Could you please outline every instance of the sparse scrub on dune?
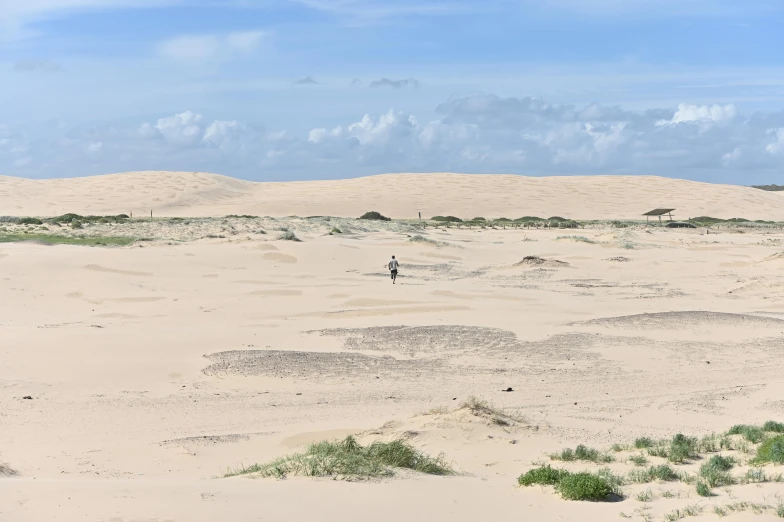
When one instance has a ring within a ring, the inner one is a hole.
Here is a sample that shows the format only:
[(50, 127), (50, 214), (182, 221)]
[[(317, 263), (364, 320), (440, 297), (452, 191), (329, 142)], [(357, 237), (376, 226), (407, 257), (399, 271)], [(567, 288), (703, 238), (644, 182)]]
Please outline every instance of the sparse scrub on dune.
[(0, 463), (0, 477), (7, 477), (11, 476), (16, 475), (16, 471), (6, 464), (4, 464)]
[(590, 239), (585, 236), (569, 235), (571, 236), (560, 236), (556, 237), (556, 240), (569, 240), (577, 242), (581, 242), (595, 245), (596, 241)]
[(254, 219), (258, 218), (258, 216), (250, 215), (239, 215), (232, 214), (225, 216), (228, 219), (232, 218), (237, 219)]
[(544, 219), (539, 217), (533, 216), (523, 216), (523, 217), (515, 219), (514, 221), (520, 223), (527, 223), (542, 222), (547, 221)]
[(436, 246), (440, 246), (441, 242), (431, 239), (418, 234), (413, 236), (409, 240), (410, 242), (430, 244)]
[(735, 425), (728, 430), (727, 435), (742, 435), (744, 439), (754, 444), (761, 442), (765, 436), (763, 428), (751, 425)]
[(457, 217), (453, 216), (433, 216), (431, 219), (432, 221), (441, 222), (455, 223), (459, 223), (463, 222), (463, 220)]
[(548, 465), (538, 468), (532, 469), (518, 477), (518, 484), (522, 486), (543, 485), (557, 485), (562, 479), (570, 474), (569, 472), (565, 470), (552, 468)]
[(74, 237), (61, 235), (32, 233), (28, 234), (18, 234), (0, 233), (0, 243), (25, 242), (37, 242), (42, 244), (55, 245), (61, 244), (66, 245), (89, 246), (126, 246), (134, 243), (138, 239), (126, 237)]
[(784, 435), (778, 435), (765, 440), (757, 449), (757, 454), (751, 463), (757, 465), (769, 463), (778, 464), (784, 464)]
[(579, 445), (573, 450), (570, 448), (563, 449), (560, 453), (555, 453), (550, 455), (551, 460), (570, 461), (588, 461), (598, 463), (612, 462), (615, 459), (610, 455), (603, 453), (596, 449), (587, 447), (583, 445)]
[(333, 227), (331, 231), (330, 232), (331, 235), (338, 234), (342, 234), (342, 230), (337, 227)]
[(612, 486), (605, 478), (586, 472), (581, 472), (568, 475), (562, 478), (556, 486), (556, 490), (560, 493), (563, 498), (567, 500), (586, 501), (607, 501), (613, 492)]
[(406, 469), (432, 475), (450, 475), (455, 473), (442, 455), (431, 457), (419, 451), (403, 440), (396, 440), (389, 442), (375, 442), (368, 446), (363, 446), (350, 436), (339, 442), (326, 441), (313, 444), (303, 453), (290, 455), (265, 464), (259, 464), (226, 473), (225, 477), (250, 474), (261, 477), (271, 477), (282, 478), (287, 476), (332, 477), (347, 480), (358, 480), (393, 476), (395, 469)]
[(663, 464), (661, 465), (650, 466), (648, 469), (635, 469), (630, 471), (627, 476), (627, 480), (632, 483), (648, 483), (656, 481), (663, 482), (670, 482), (679, 480), (680, 476), (667, 464)]
[(634, 447), (638, 449), (644, 449), (652, 447), (654, 444), (653, 440), (647, 437), (641, 437), (636, 439), (634, 443)]
[(698, 443), (696, 438), (684, 436), (683, 434), (676, 434), (670, 443), (668, 458), (671, 462), (682, 463), (693, 458), (698, 457)]
[(605, 501), (609, 500), (614, 491), (613, 484), (600, 474), (594, 474), (586, 472), (572, 473), (566, 470), (552, 468), (548, 465), (532, 469), (518, 477), (518, 484), (522, 486), (545, 485), (554, 486), (556, 491), (566, 500), (589, 501)]
[(762, 427), (763, 431), (767, 432), (780, 433), (784, 433), (784, 423), (773, 421), (767, 421)]
[(460, 407), (469, 411), (472, 415), (489, 418), (496, 425), (506, 426), (518, 422), (524, 422), (523, 418), (506, 412), (501, 409), (496, 407), (487, 401), (472, 396), (462, 403)]
[(284, 240), (289, 241), (300, 242), (301, 240), (296, 236), (294, 232), (290, 231), (286, 231), (277, 238), (280, 240)]
[(699, 475), (706, 485), (711, 488), (734, 484), (735, 480), (728, 471), (734, 466), (734, 459), (717, 455), (715, 455), (707, 462), (700, 467)]
[(483, 217), (475, 217), (470, 220), (472, 222), (486, 222), (487, 220)]
[(42, 225), (43, 223), (40, 219), (32, 217), (22, 217), (24, 218), (19, 218), (16, 223), (20, 225)]
[(641, 454), (632, 456), (630, 456), (628, 460), (634, 464), (636, 466), (643, 466), (647, 464), (649, 462), (645, 455)]
[(391, 218), (384, 216), (378, 212), (374, 211), (370, 211), (362, 215), (359, 219), (368, 220), (387, 221), (391, 221)]

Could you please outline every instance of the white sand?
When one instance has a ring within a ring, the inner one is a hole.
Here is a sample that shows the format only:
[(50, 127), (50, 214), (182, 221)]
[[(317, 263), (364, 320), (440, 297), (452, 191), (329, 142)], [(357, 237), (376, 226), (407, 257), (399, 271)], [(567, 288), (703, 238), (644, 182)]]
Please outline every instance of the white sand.
[[(784, 367), (781, 359), (784, 318), (784, 234), (778, 230), (710, 233), (700, 230), (639, 229), (570, 231), (596, 243), (557, 239), (565, 231), (475, 230), (424, 231), (445, 246), (415, 243), (393, 228), (366, 232), (346, 221), (344, 234), (331, 236), (294, 219), (291, 225), (303, 242), (274, 241), (275, 231), (249, 239), (243, 234), (170, 246), (157, 242), (116, 249), (0, 243), (0, 459), (18, 474), (0, 478), (0, 521), (207, 521), (292, 520), (393, 521), (560, 520), (596, 522), (649, 515), (655, 520), (694, 503), (705, 508), (701, 519), (714, 520), (713, 507), (745, 500), (775, 506), (782, 484), (741, 485), (715, 489), (716, 497), (698, 498), (692, 486), (676, 483), (625, 486), (627, 499), (616, 503), (567, 502), (547, 488), (517, 488), (516, 477), (552, 451), (582, 443), (604, 449), (640, 436), (669, 437), (678, 432), (700, 436), (738, 424), (784, 419)], [(115, 212), (161, 197), (178, 186), (188, 190), (172, 198), (186, 207), (157, 207), (172, 214), (277, 213), (355, 214), (368, 208), (400, 216), (417, 206), (403, 206), (406, 191), (386, 192), (387, 176), (321, 184), (255, 185), (207, 176), (135, 174), (79, 180), (20, 182), (1, 197), (23, 208), (9, 213)], [(417, 194), (435, 213), (509, 215), (566, 213), (574, 217), (627, 216), (662, 203), (717, 216), (774, 217), (784, 194), (650, 178), (579, 178), (521, 179), (519, 187), (539, 187), (518, 207), (501, 187), (518, 181), (508, 177), (488, 178), (486, 192), (479, 177), (466, 177), (464, 188)], [(357, 432), (363, 442), (404, 435), (426, 453), (443, 453), (464, 476), (443, 478), (406, 475), (369, 484), (307, 479), (215, 479), (227, 469), (267, 461), (323, 439), (340, 437)], [(472, 394), (526, 419), (507, 428), (455, 409)], [(401, 277), (393, 287), (383, 266), (393, 252), (401, 260)], [(779, 520), (769, 510), (758, 516), (749, 511), (732, 515), (731, 520)], [(599, 195), (620, 206), (597, 216)], [(420, 190), (439, 177), (407, 177)], [(624, 455), (610, 467), (620, 473), (631, 469)], [(382, 184), (349, 200), (346, 190)], [(591, 463), (568, 463), (568, 470), (600, 469)], [(654, 501), (637, 502), (635, 494), (650, 488)], [(518, 263), (529, 254), (548, 260), (542, 264)], [(212, 183), (198, 197), (193, 179)], [(226, 201), (229, 182), (243, 195)], [(537, 203), (550, 185), (556, 198)], [(249, 194), (265, 195), (262, 203), (249, 201)], [(699, 462), (678, 467), (695, 473)]]
[(657, 207), (676, 208), (675, 216), (682, 219), (706, 215), (721, 218), (743, 217), (751, 219), (784, 220), (784, 192), (768, 192), (746, 187), (711, 184), (649, 176), (530, 177), (507, 175), (413, 174), (391, 174), (344, 180), (277, 183), (253, 183), (207, 173), (134, 172), (129, 173), (70, 179), (40, 180), (0, 177), (0, 214), (49, 216), (72, 212), (79, 214), (125, 214), (165, 216), (218, 216), (240, 214), (280, 216), (295, 215), (323, 215), (356, 217), (369, 210), (375, 210), (394, 218), (408, 218), (450, 214), (470, 219), (477, 216), (515, 218), (532, 215), (546, 218), (555, 215), (578, 219), (639, 219), (641, 214)]

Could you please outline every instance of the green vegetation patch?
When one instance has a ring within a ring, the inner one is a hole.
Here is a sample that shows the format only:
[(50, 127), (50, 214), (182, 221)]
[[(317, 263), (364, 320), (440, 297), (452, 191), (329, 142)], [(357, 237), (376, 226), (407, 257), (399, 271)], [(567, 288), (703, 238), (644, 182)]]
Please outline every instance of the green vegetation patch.
[(552, 468), (548, 465), (538, 468), (532, 469), (521, 475), (518, 479), (518, 484), (522, 486), (543, 485), (557, 485), (562, 479), (570, 474), (569, 472), (565, 470)]
[(573, 450), (570, 448), (563, 449), (560, 453), (551, 454), (550, 457), (553, 460), (568, 461), (588, 461), (598, 463), (604, 463), (611, 462), (615, 459), (611, 455), (605, 454), (594, 448), (590, 448), (583, 445), (579, 445)]
[(226, 477), (249, 474), (264, 477), (275, 477), (280, 478), (288, 476), (329, 477), (351, 480), (385, 477), (394, 475), (394, 469), (406, 469), (433, 475), (450, 475), (455, 473), (442, 455), (431, 457), (422, 453), (403, 440), (395, 440), (391, 442), (376, 442), (368, 446), (363, 446), (350, 436), (339, 442), (324, 441), (310, 445), (305, 452), (287, 456), (265, 464), (256, 465), (227, 473)]
[(761, 427), (750, 425), (735, 425), (726, 433), (729, 435), (741, 435), (748, 441), (754, 444), (761, 442), (765, 436), (763, 428)]
[(443, 222), (450, 222), (459, 223), (463, 222), (463, 220), (457, 217), (453, 216), (435, 216), (431, 218), (432, 221)]
[(83, 246), (127, 246), (134, 243), (137, 239), (126, 237), (89, 237), (85, 236), (75, 237), (50, 234), (38, 234), (34, 233), (26, 234), (20, 234), (0, 233), (0, 243), (23, 242), (33, 242), (51, 245), (57, 245), (61, 244)]
[(567, 500), (584, 501), (607, 501), (613, 492), (611, 484), (604, 478), (587, 472), (581, 472), (564, 476), (556, 486), (556, 490), (560, 493), (563, 498)]
[(767, 463), (784, 464), (784, 435), (777, 435), (766, 440), (758, 447), (756, 456), (752, 462), (754, 464), (763, 464)]
[(359, 219), (368, 220), (387, 221), (391, 221), (391, 218), (384, 216), (378, 212), (374, 211), (370, 211), (362, 215)]

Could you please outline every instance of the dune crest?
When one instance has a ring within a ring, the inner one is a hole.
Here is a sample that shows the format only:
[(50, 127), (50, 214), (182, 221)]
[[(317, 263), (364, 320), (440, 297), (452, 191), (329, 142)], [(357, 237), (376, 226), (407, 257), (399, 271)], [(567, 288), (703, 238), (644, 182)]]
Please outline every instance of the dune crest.
[(72, 212), (84, 214), (113, 214), (133, 212), (135, 216), (148, 215), (151, 210), (154, 216), (218, 216), (237, 214), (280, 216), (295, 215), (325, 215), (355, 217), (369, 210), (375, 210), (393, 218), (411, 218), (450, 214), (466, 218), (478, 216), (515, 218), (530, 215), (547, 218), (556, 215), (577, 219), (641, 219), (641, 214), (656, 207), (674, 207), (676, 219), (707, 215), (720, 218), (744, 217), (749, 219), (784, 220), (784, 193), (768, 192), (748, 187), (705, 183), (651, 176), (587, 176), (531, 177), (512, 175), (476, 175), (441, 173), (419, 174), (388, 174), (341, 180), (278, 182), (250, 182), (215, 174), (196, 172), (145, 171), (77, 178), (37, 180), (0, 176), (0, 202), (5, 214), (49, 216)]

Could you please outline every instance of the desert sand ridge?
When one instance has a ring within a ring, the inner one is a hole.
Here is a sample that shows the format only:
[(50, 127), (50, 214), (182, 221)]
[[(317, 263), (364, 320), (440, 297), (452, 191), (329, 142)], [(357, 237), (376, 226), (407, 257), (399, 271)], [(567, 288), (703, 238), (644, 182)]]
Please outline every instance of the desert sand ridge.
[(749, 219), (784, 220), (784, 193), (767, 192), (749, 187), (705, 183), (652, 176), (587, 176), (531, 177), (512, 175), (476, 175), (441, 173), (419, 174), (385, 174), (351, 179), (284, 182), (251, 182), (215, 174), (196, 172), (145, 171), (76, 178), (37, 180), (0, 176), (0, 214), (49, 216), (72, 212), (83, 214), (152, 213), (157, 216), (218, 216), (240, 214), (279, 216), (296, 215), (323, 215), (355, 217), (371, 209), (395, 218), (430, 217), (434, 215), (457, 215), (464, 218), (480, 216), (517, 218), (527, 214), (545, 217), (556, 215), (577, 219), (641, 219), (641, 214), (656, 207), (676, 208), (675, 217), (681, 219), (703, 215), (721, 218), (743, 217)]

